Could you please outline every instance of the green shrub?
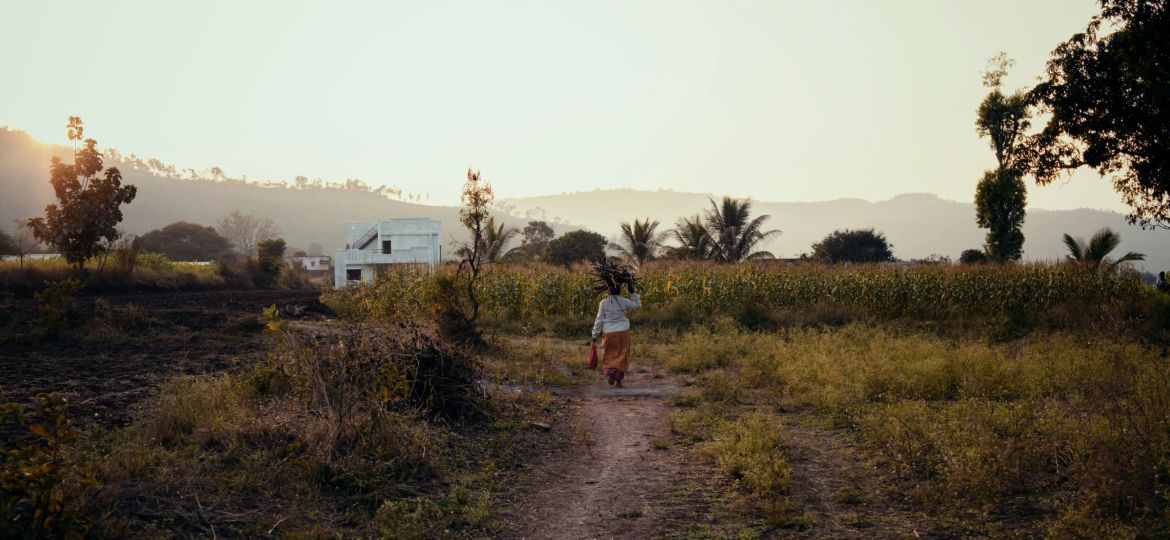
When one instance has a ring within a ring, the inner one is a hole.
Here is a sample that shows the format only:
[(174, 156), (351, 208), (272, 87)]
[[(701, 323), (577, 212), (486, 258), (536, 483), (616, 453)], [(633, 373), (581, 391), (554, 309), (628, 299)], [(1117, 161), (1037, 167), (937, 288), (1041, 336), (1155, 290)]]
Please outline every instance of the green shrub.
[(703, 446), (702, 451), (713, 458), (720, 467), (736, 478), (739, 483), (761, 501), (767, 518), (774, 523), (785, 522), (790, 505), (789, 498), (791, 470), (785, 458), (782, 438), (779, 433), (780, 423), (778, 418), (768, 413), (754, 412), (734, 421), (721, 423), (716, 429), (715, 439)]
[(76, 308), (75, 297), (82, 289), (82, 285), (78, 280), (70, 278), (47, 285), (45, 289), (35, 294), (38, 313), (37, 325), (43, 337), (47, 339), (59, 336), (65, 328), (69, 318)]
[(25, 429), (36, 438), (27, 444), (19, 440), (0, 439), (0, 509), (0, 538), (18, 538), (80, 537), (94, 524), (81, 507), (82, 498), (96, 483), (91, 474), (82, 472), (81, 464), (70, 458), (65, 448), (75, 439), (76, 434), (65, 414), (66, 404), (63, 398), (42, 394), (37, 396), (36, 422), (30, 422), (24, 417), (22, 405), (12, 403), (0, 404), (0, 429)]

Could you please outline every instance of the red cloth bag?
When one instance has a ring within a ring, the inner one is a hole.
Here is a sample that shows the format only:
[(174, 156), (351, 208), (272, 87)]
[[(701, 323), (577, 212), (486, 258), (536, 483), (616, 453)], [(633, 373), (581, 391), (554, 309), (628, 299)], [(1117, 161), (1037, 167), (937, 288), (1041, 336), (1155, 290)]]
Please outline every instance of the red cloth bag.
[(588, 363), (589, 369), (596, 369), (598, 364), (597, 347), (595, 342), (591, 344), (591, 348), (588, 357)]

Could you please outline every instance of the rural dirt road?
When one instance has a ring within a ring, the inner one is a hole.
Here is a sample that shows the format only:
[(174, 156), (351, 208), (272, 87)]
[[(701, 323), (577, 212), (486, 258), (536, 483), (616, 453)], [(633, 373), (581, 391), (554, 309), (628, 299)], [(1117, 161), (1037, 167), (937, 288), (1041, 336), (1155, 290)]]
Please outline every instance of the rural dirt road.
[(738, 531), (750, 530), (764, 538), (956, 538), (983, 532), (957, 528), (929, 515), (898, 491), (891, 473), (874, 467), (844, 432), (819, 425), (816, 420), (793, 413), (782, 413), (785, 455), (791, 467), (791, 522), (786, 526), (766, 526), (744, 498), (736, 497), (732, 479), (695, 454), (694, 447), (677, 445), (670, 435), (670, 397), (682, 390), (680, 380), (653, 371), (629, 377), (625, 388), (609, 387), (601, 380), (580, 387), (558, 388), (555, 393), (573, 409), (576, 424), (557, 428), (570, 441), (534, 460), (528, 474), (507, 493), (501, 535), (509, 539), (710, 538), (735, 537)]
[(668, 397), (680, 391), (677, 380), (632, 373), (625, 388), (610, 387), (601, 381), (560, 393), (576, 411), (577, 423), (569, 429), (573, 445), (542, 457), (534, 463), (527, 484), (517, 487), (505, 521), (505, 538), (544, 539), (585, 538), (653, 538), (715, 519), (718, 496), (712, 489), (712, 470), (694, 461), (690, 449), (670, 446)]

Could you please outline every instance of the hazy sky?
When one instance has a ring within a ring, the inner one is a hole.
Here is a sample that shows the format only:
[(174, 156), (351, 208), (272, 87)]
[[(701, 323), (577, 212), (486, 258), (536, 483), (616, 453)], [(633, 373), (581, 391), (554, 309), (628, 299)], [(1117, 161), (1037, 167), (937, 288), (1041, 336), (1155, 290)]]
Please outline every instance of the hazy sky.
[[(0, 16), (0, 122), (47, 142), (66, 143), (64, 125), (68, 115), (81, 115), (98, 145), (199, 169), (220, 165), (230, 176), (288, 180), (297, 175), (335, 179), (352, 177), (432, 195), (432, 202), (453, 203), (467, 166), (481, 168), (503, 198), (618, 187), (723, 193), (780, 201), (807, 201), (851, 197), (879, 200), (904, 192), (929, 192), (969, 202), (982, 171), (995, 165), (992, 151), (975, 135), (974, 112), (985, 92), (979, 80), (987, 58), (1002, 49), (1018, 60), (1007, 86), (1029, 85), (1041, 72), (1051, 49), (1084, 26), (1097, 9), (1094, 0), (743, 1), (491, 2), (105, 1), (10, 0)], [(1030, 187), (1030, 205), (1045, 208), (1124, 208), (1106, 182), (1082, 172), (1065, 186)]]

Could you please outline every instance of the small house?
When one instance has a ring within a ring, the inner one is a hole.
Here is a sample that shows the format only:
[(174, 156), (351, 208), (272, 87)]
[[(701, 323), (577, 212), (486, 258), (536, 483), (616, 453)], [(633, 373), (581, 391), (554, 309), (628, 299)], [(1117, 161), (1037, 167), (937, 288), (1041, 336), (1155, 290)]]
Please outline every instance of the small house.
[(312, 274), (328, 273), (332, 269), (331, 264), (332, 258), (329, 256), (290, 256), (285, 258), (286, 264), (292, 268), (298, 268), (303, 271)]
[(333, 260), (336, 287), (340, 288), (349, 284), (372, 281), (378, 268), (393, 265), (420, 264), (429, 266), (432, 270), (438, 266), (441, 257), (440, 222), (429, 218), (383, 219), (373, 223), (347, 223), (346, 248), (336, 250)]

